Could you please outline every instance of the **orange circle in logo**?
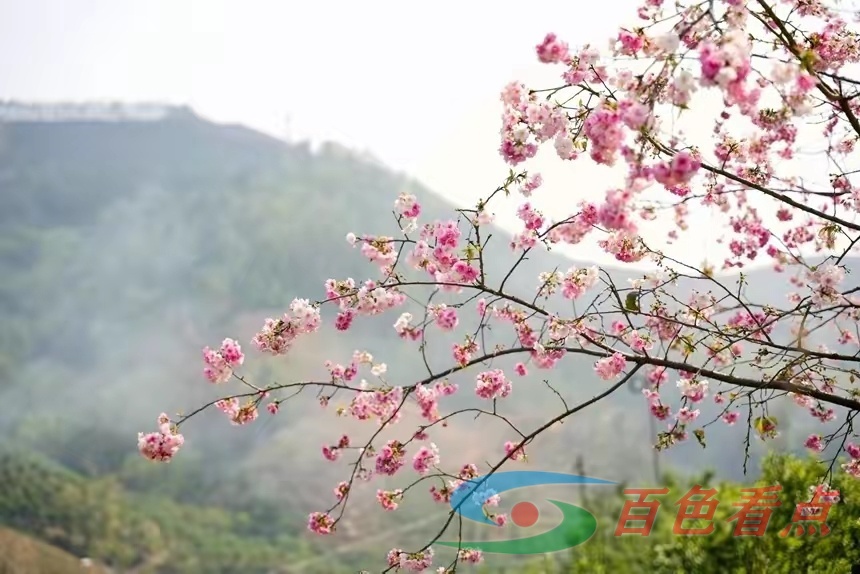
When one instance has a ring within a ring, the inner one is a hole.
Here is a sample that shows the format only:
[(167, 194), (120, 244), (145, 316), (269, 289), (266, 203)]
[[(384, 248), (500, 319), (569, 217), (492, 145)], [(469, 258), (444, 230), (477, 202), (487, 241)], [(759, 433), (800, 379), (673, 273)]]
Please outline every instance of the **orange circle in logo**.
[(529, 527), (533, 525), (537, 522), (539, 516), (539, 512), (536, 506), (530, 502), (519, 502), (512, 508), (511, 517), (514, 524), (520, 527)]

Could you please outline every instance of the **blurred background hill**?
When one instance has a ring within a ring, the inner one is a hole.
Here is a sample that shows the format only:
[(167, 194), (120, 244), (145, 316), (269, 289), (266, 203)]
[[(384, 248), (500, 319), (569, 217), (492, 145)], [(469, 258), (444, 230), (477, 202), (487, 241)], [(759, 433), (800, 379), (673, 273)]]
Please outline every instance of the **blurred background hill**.
[[(403, 516), (384, 514), (373, 499), (374, 481), (351, 502), (352, 520), (343, 525), (342, 541), (354, 550), (335, 553), (305, 532), (306, 513), (327, 508), (346, 466), (324, 462), (319, 449), (339, 437), (332, 410), (321, 410), (310, 395), (289, 401), (275, 418), (265, 413), (249, 427), (235, 428), (219, 412), (206, 413), (185, 425), (186, 447), (171, 465), (152, 465), (136, 454), (136, 432), (152, 429), (158, 413), (188, 410), (220, 395), (202, 376), (201, 348), (233, 336), (247, 351), (245, 375), (262, 382), (325, 376), (324, 360), (347, 363), (355, 349), (367, 350), (388, 364), (392, 381), (409, 385), (424, 376), (417, 349), (397, 339), (390, 328), (397, 315), (358, 322), (354, 332), (336, 336), (328, 327), (284, 358), (262, 358), (248, 343), (265, 318), (282, 313), (294, 297), (321, 299), (326, 278), (374, 279), (377, 271), (343, 240), (347, 232), (395, 235), (393, 202), (402, 190), (416, 194), (424, 207), (422, 222), (453, 217), (455, 207), (408, 177), (336, 144), (287, 143), (240, 126), (211, 124), (187, 108), (173, 108), (157, 119), (6, 119), (0, 123), (0, 361), (0, 430), (4, 437), (0, 463), (0, 546), (12, 536), (23, 549), (45, 543), (57, 547), (54, 562), (85, 557), (117, 572), (174, 573), (337, 572), (368, 552), (375, 557), (393, 546), (406, 546), (411, 535), (406, 526), (429, 514), (421, 501), (404, 505)], [(653, 482), (652, 435), (642, 396), (625, 389), (552, 430), (529, 451), (531, 468), (578, 472), (618, 481)], [(568, 357), (558, 369), (517, 380), (507, 410), (528, 431), (562, 407), (545, 378), (573, 405), (603, 389), (585, 358)], [(692, 441), (660, 457), (663, 468), (686, 474), (712, 468), (719, 477), (742, 480), (743, 429), (716, 426), (705, 450)], [(448, 463), (493, 460), (510, 437), (497, 422), (464, 418), (435, 436)], [(533, 254), (508, 283), (510, 292), (533, 297), (539, 271), (591, 264), (544, 252)], [(494, 229), (488, 272), (497, 285), (513, 261), (506, 231)], [(447, 368), (451, 355), (443, 333), (433, 333), (427, 355), (434, 368)], [(785, 449), (797, 445), (809, 425), (784, 418), (783, 434), (772, 446)], [(786, 283), (771, 270), (751, 270), (746, 281), (767, 298), (772, 286)], [(463, 390), (446, 405), (470, 406), (474, 373), (452, 378)], [(753, 444), (751, 469), (756, 469), (764, 448)], [(620, 285), (633, 276), (630, 272), (610, 271)], [(50, 566), (40, 572), (74, 572), (71, 566)], [(345, 425), (361, 437), (368, 425)]]

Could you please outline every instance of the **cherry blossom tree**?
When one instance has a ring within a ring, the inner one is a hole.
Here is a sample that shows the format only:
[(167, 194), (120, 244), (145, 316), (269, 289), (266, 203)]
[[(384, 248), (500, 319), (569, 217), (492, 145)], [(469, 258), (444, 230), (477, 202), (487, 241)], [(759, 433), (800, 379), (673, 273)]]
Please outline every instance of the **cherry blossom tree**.
[[(419, 376), (409, 381), (388, 381), (384, 363), (361, 351), (343, 365), (331, 359), (326, 380), (281, 383), (251, 382), (240, 372), (246, 358), (238, 342), (226, 338), (218, 349), (204, 349), (204, 376), (215, 385), (234, 384), (239, 390), (174, 420), (162, 413), (157, 431), (139, 436), (140, 453), (153, 460), (167, 462), (181, 450), (186, 423), (207, 408), (220, 409), (236, 426), (252, 423), (263, 407), (274, 416), (283, 402), (309, 387), (324, 407), (337, 396), (343, 406), (331, 415), (364, 420), (375, 429), (360, 445), (350, 435), (336, 436), (321, 451), (326, 460), (353, 457), (347, 477), (334, 488), (331, 507), (309, 515), (308, 528), (319, 535), (332, 535), (347, 509), (354, 482), (381, 476), (398, 476), (404, 484), (397, 491), (378, 490), (378, 502), (394, 511), (406, 493), (434, 498), (448, 517), (445, 527), (422, 548), (390, 550), (386, 570), (454, 572), (459, 564), (480, 562), (482, 553), (463, 547), (445, 564), (433, 564), (433, 546), (451, 525), (456, 536), (456, 515), (447, 504), (455, 491), (526, 457), (528, 446), (545, 430), (608, 397), (635, 376), (646, 377), (645, 400), (661, 426), (655, 446), (660, 451), (693, 437), (702, 441), (708, 424), (735, 424), (765, 441), (779, 433), (780, 423), (767, 409), (773, 400), (793, 400), (797, 416), (839, 425), (836, 431), (810, 435), (804, 446), (818, 453), (835, 444), (830, 470), (860, 477), (860, 451), (852, 423), (860, 408), (857, 366), (860, 361), (860, 288), (846, 275), (845, 264), (860, 239), (857, 142), (860, 137), (860, 79), (850, 77), (860, 57), (860, 37), (852, 29), (858, 13), (842, 3), (813, 0), (647, 0), (604, 50), (588, 45), (577, 47), (550, 33), (536, 47), (537, 59), (558, 71), (559, 86), (536, 90), (514, 81), (502, 90), (501, 154), (512, 168), (502, 185), (470, 209), (461, 209), (448, 221), (423, 221), (420, 199), (404, 192), (394, 203), (397, 225), (379, 235), (349, 233), (347, 239), (360, 256), (379, 265), (379, 276), (368, 280), (329, 279), (322, 300), (295, 299), (282, 317), (267, 319), (252, 343), (260, 353), (278, 356), (290, 353), (295, 341), (320, 329), (330, 307), (335, 328), (347, 337), (354, 323), (378, 314), (390, 314), (392, 343), (413, 351)], [(550, 371), (572, 355), (588, 356), (606, 389), (586, 402), (561, 407), (532, 429), (514, 429), (518, 439), (499, 445), (495, 464), (449, 468), (431, 438), (454, 417), (476, 415), (504, 418), (497, 407), (517, 393), (516, 379), (531, 369)], [(571, 198), (568, 217), (550, 221), (528, 201), (542, 190), (543, 177), (523, 169), (544, 146), (575, 173), (578, 163), (590, 162), (623, 170), (625, 182), (594, 203)], [(511, 293), (506, 281), (529, 253), (561, 244), (580, 245), (594, 241), (621, 265), (650, 261), (654, 273), (631, 271), (626, 285), (598, 267), (546, 270), (536, 278), (533, 293)], [(657, 224), (675, 241), (688, 233), (690, 214), (708, 212), (714, 241), (726, 247), (723, 269), (741, 272), (740, 278), (724, 278), (715, 268), (673, 258), (644, 239), (642, 229)], [(507, 246), (489, 242), (488, 228), (500, 196), (523, 196), (517, 214), (523, 225)], [(756, 300), (743, 275), (744, 268), (763, 259), (780, 273), (786, 283), (763, 288), (777, 297)], [(442, 332), (457, 334), (448, 369), (433, 369), (421, 358), (428, 340)], [(504, 248), (520, 256), (506, 277), (490, 277), (486, 263)], [(422, 302), (421, 313), (403, 312), (420, 286), (447, 295), (451, 303)], [(470, 392), (486, 402), (484, 409), (447, 409), (447, 396)], [(506, 520), (493, 493), (486, 492), (486, 513), (502, 526)], [(516, 343), (486, 345), (485, 333), (510, 332)], [(701, 420), (698, 406), (712, 400), (720, 414), (711, 422)], [(408, 409), (424, 418), (419, 428), (397, 426)], [(448, 379), (460, 372), (474, 377), (474, 386), (462, 389)], [(511, 369), (498, 368), (497, 360), (508, 355), (518, 361)], [(832, 349), (817, 342), (822, 333), (831, 333)], [(679, 388), (679, 399), (670, 399), (663, 386)], [(554, 308), (553, 299), (576, 303)], [(400, 438), (380, 439), (383, 429)], [(464, 329), (468, 315), (478, 327)]]

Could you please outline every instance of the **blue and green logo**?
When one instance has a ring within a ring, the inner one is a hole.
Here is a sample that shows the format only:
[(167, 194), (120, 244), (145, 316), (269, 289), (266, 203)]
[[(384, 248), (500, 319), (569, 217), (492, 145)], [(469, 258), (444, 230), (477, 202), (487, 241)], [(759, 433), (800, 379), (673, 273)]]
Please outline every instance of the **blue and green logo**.
[[(617, 483), (600, 479), (563, 473), (531, 471), (513, 471), (492, 474), (466, 481), (457, 488), (451, 497), (450, 505), (462, 517), (473, 521), (499, 527), (485, 514), (484, 504), (490, 497), (519, 488), (547, 485), (613, 485)], [(529, 537), (508, 540), (445, 542), (435, 543), (447, 547), (475, 548), (488, 553), (525, 555), (551, 553), (572, 548), (585, 542), (592, 537), (597, 527), (597, 521), (593, 514), (583, 508), (561, 501), (549, 500), (562, 514), (562, 521), (551, 530)], [(537, 523), (539, 516), (538, 508), (531, 502), (519, 502), (511, 510), (511, 519), (514, 524), (522, 528), (530, 527)]]

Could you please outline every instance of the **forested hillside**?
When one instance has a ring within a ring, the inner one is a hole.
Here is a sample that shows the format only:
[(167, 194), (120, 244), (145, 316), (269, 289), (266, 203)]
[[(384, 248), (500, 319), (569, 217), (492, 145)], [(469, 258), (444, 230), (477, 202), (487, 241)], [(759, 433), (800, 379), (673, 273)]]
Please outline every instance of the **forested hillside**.
[[(347, 232), (382, 234), (397, 230), (391, 206), (401, 190), (417, 194), (425, 208), (421, 219), (451, 218), (454, 208), (413, 181), (332, 144), (315, 151), (302, 144), (288, 144), (241, 127), (214, 125), (183, 109), (157, 122), (69, 122), (0, 124), (0, 358), (0, 429), (10, 446), (0, 458), (0, 524), (33, 535), (76, 556), (88, 556), (124, 572), (157, 573), (335, 572), (335, 563), (310, 560), (329, 552), (304, 532), (307, 512), (327, 505), (342, 468), (328, 465), (319, 454), (320, 445), (332, 439), (331, 414), (314, 408), (312, 400), (286, 403), (280, 414), (237, 429), (215, 412), (189, 422), (183, 454), (168, 466), (149, 465), (135, 450), (136, 432), (150, 428), (159, 412), (187, 410), (218, 396), (201, 375), (200, 349), (230, 335), (246, 345), (265, 317), (280, 314), (294, 297), (321, 298), (328, 277), (370, 279), (377, 271), (343, 240)], [(572, 471), (579, 457), (586, 473), (616, 480), (653, 480), (646, 403), (634, 388), (580, 414), (540, 443), (530, 456), (533, 466)], [(392, 315), (368, 322), (357, 337), (335, 337), (325, 330), (286, 358), (267, 359), (251, 353), (244, 372), (256, 380), (282, 380), (322, 373), (325, 359), (344, 362), (360, 347), (383, 357), (393, 375), (412, 383), (417, 356), (403, 350), (391, 334)], [(738, 479), (744, 450), (741, 433), (719, 428), (707, 449), (688, 443), (664, 457), (664, 468), (674, 462), (686, 470), (708, 468)], [(505, 439), (487, 427), (452, 424), (440, 440), (466, 461), (500, 448)], [(572, 357), (551, 374), (554, 386), (573, 401), (591, 397), (600, 386), (587, 359)], [(515, 400), (515, 415), (526, 427), (535, 426), (558, 402), (537, 373), (522, 382), (535, 388)], [(538, 271), (581, 265), (551, 253), (536, 253), (509, 282), (511, 292), (534, 295)], [(366, 497), (369, 507), (358, 514), (363, 523), (344, 526), (344, 540), (360, 542), (377, 528), (390, 530), (395, 523)], [(500, 281), (512, 262), (504, 230), (494, 230), (500, 241), (488, 271)], [(393, 541), (375, 539), (337, 557), (344, 565), (364, 551), (378, 554)], [(798, 447), (802, 426), (786, 425), (776, 447)], [(449, 361), (448, 346), (431, 344), (427, 356), (438, 367)], [(756, 270), (748, 283), (767, 286), (773, 272)], [(300, 571), (289, 565), (307, 559)], [(488, 193), (500, 182), (487, 181)]]

